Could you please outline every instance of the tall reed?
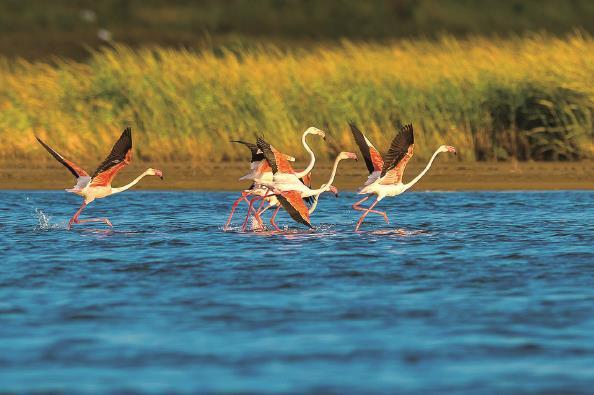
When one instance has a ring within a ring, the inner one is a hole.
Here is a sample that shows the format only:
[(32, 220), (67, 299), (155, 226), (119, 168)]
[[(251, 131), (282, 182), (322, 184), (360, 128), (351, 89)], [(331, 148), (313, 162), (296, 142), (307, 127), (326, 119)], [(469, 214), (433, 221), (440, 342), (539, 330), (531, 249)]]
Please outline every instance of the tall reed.
[(52, 63), (0, 60), (0, 159), (22, 159), (48, 160), (33, 139), (34, 133), (48, 139), (51, 144), (73, 157), (101, 158), (124, 125), (131, 125), (135, 132), (137, 158), (144, 160), (208, 162), (245, 159), (244, 148), (227, 142), (232, 138), (253, 139), (256, 134), (265, 134), (279, 148), (299, 158), (303, 153), (299, 137), (307, 126), (317, 126), (329, 132), (328, 144), (314, 143), (316, 151), (327, 158), (344, 149), (355, 149), (346, 120), (354, 120), (379, 147), (386, 147), (395, 133), (393, 123), (414, 123), (416, 132), (416, 156), (427, 158), (437, 145), (447, 143), (458, 147), (461, 160), (572, 160), (593, 157), (594, 39), (578, 33), (563, 39), (539, 35), (512, 39), (457, 39), (445, 37), (438, 41), (400, 41), (385, 45), (344, 42), (338, 46), (284, 52), (273, 47), (197, 52), (159, 48), (133, 50), (122, 45), (95, 53), (87, 63), (56, 59)]

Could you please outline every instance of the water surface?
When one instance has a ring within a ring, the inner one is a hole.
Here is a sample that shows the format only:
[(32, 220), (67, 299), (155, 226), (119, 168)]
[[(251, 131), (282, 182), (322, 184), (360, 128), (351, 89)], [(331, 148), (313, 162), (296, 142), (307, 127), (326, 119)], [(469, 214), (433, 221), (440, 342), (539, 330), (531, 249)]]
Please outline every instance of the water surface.
[(0, 192), (0, 389), (9, 392), (192, 392), (453, 393), (589, 393), (594, 385), (594, 192), (410, 193), (382, 201), (378, 208), (387, 210), (392, 222), (389, 226), (372, 214), (360, 234), (352, 231), (358, 215), (348, 207), (357, 197), (348, 193), (323, 199), (312, 219), (316, 228), (311, 231), (280, 214), (277, 223), (288, 227), (287, 232), (241, 233), (237, 227), (226, 233), (222, 228), (235, 194), (191, 192), (129, 192), (92, 203), (82, 216), (108, 216), (114, 224), (112, 232), (97, 224), (65, 230), (66, 222), (80, 204), (78, 197), (61, 192)]

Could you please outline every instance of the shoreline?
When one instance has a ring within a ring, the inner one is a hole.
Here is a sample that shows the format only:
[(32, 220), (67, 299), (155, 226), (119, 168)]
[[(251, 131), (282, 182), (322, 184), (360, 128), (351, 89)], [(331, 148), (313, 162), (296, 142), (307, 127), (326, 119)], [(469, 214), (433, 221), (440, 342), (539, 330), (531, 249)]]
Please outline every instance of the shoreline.
[[(430, 171), (410, 190), (417, 191), (439, 190), (444, 191), (495, 190), (594, 190), (594, 161), (570, 162), (529, 162), (503, 163), (473, 162), (469, 163), (442, 161), (434, 164)], [(195, 163), (176, 164), (168, 163), (161, 166), (155, 163), (134, 162), (120, 172), (114, 181), (114, 186), (125, 184), (147, 168), (152, 166), (164, 171), (164, 181), (147, 176), (134, 188), (144, 190), (180, 190), (229, 191), (246, 189), (250, 185), (250, 181), (237, 181), (240, 177), (248, 172), (248, 164), (236, 162), (222, 163), (211, 167)], [(34, 168), (30, 168), (31, 164), (23, 162), (21, 167), (18, 163), (0, 164), (0, 190), (57, 190), (69, 188), (75, 183), (71, 174), (58, 163), (44, 163)], [(361, 162), (343, 161), (333, 184), (343, 190), (356, 190), (367, 178), (366, 166)], [(332, 164), (324, 162), (316, 165), (313, 175), (313, 186), (317, 187), (328, 179)], [(407, 166), (404, 177), (405, 183), (415, 177), (424, 167), (424, 163), (412, 163)]]

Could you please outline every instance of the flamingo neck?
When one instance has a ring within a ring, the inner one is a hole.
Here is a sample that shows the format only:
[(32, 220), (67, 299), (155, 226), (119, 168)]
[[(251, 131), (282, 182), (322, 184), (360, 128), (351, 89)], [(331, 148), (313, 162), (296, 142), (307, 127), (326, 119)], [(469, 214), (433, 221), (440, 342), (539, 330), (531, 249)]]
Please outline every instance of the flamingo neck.
[(321, 186), (320, 188), (313, 190), (310, 191), (309, 196), (314, 196), (319, 195), (324, 192), (329, 191), (332, 184), (334, 180), (339, 162), (343, 159), (339, 155), (335, 160), (332, 171), (329, 181)]
[(111, 195), (122, 192), (130, 188), (135, 185), (144, 177), (150, 174), (148, 169), (128, 184), (118, 188), (112, 188), (111, 190)]
[(309, 133), (307, 131), (303, 133), (302, 138), (302, 143), (305, 149), (310, 155), (310, 162), (308, 166), (303, 171), (296, 173), (297, 178), (301, 178), (309, 174), (312, 170), (315, 164), (315, 155), (314, 153), (308, 145), (306, 141), (306, 137)]
[(440, 149), (438, 148), (433, 154), (428, 163), (422, 172), (410, 182), (406, 184), (404, 184), (404, 191), (410, 188), (415, 184), (427, 173), (433, 162), (439, 153), (441, 153)]

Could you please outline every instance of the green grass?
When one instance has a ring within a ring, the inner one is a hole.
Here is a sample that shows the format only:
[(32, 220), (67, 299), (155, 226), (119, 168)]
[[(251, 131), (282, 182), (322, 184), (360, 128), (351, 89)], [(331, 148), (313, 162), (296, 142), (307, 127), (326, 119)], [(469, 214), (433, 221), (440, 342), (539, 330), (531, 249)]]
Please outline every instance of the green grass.
[(121, 46), (95, 53), (87, 63), (55, 59), (51, 64), (0, 59), (0, 159), (51, 160), (32, 138), (36, 133), (69, 157), (101, 159), (125, 125), (133, 126), (137, 159), (156, 161), (189, 161), (199, 163), (246, 159), (244, 148), (228, 143), (229, 138), (253, 139), (258, 132), (267, 136), (274, 145), (292, 155), (303, 157), (300, 135), (308, 126), (316, 126), (329, 132), (328, 143), (313, 142), (321, 157), (332, 158), (340, 150), (356, 150), (346, 120), (353, 119), (379, 147), (387, 147), (395, 132), (392, 122), (413, 123), (416, 131), (416, 156), (426, 159), (440, 143), (457, 146), (460, 160), (575, 160), (593, 157), (594, 39), (578, 34), (562, 39), (539, 35), (525, 38), (493, 39), (481, 38), (401, 41), (383, 45), (345, 42), (337, 46), (320, 46), (309, 50), (281, 51), (269, 46), (224, 52), (195, 52), (159, 48), (136, 50)]

